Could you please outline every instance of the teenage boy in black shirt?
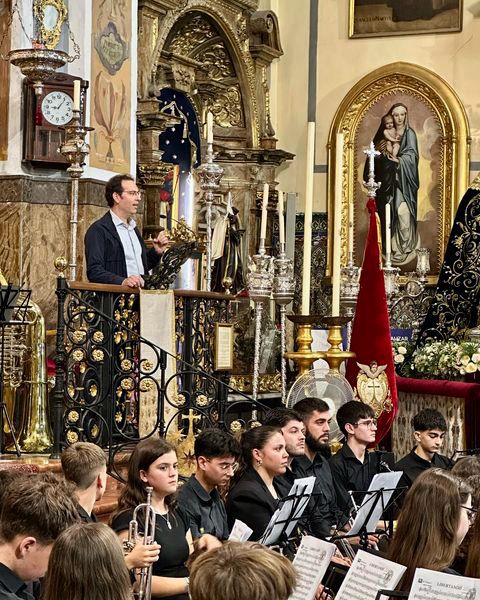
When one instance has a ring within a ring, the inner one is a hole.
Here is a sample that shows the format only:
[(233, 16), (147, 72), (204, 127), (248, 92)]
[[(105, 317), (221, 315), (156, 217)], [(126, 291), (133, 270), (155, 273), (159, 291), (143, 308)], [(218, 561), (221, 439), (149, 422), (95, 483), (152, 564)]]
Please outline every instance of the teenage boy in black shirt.
[(0, 522), (0, 600), (31, 600), (35, 597), (30, 592), (27, 584), (43, 577), (47, 570), (49, 557), (55, 540), (61, 532), (79, 520), (75, 501), (72, 497), (70, 487), (63, 481), (53, 479), (51, 474), (39, 475), (22, 476), (15, 480), (4, 494)]
[(237, 461), (240, 455), (240, 447), (237, 441), (229, 434), (219, 429), (212, 428), (202, 431), (196, 438), (194, 448), (197, 466), (195, 474), (180, 488), (179, 493), (178, 503), (186, 512), (188, 516), (193, 539), (197, 539), (206, 534), (210, 534), (221, 540), (228, 539), (229, 531), (225, 506), (218, 489), (228, 486), (235, 469)]
[[(102, 499), (106, 489), (107, 475), (107, 469), (105, 453), (99, 446), (88, 442), (78, 442), (64, 448), (61, 458), (62, 469), (66, 480), (75, 485), (75, 494), (79, 516), (83, 522), (88, 523), (97, 521), (93, 509), (95, 502)], [(138, 541), (132, 550), (125, 555), (125, 563), (129, 569), (147, 567), (158, 559), (160, 551), (160, 546), (154, 542), (145, 545)]]
[(438, 453), (442, 446), (447, 429), (447, 424), (442, 414), (438, 410), (428, 408), (421, 411), (413, 417), (412, 424), (416, 446), (404, 457), (395, 464), (394, 470), (404, 472), (399, 487), (410, 487), (418, 476), (424, 471), (432, 467), (447, 469), (451, 469), (451, 462), (449, 458)]
[[(370, 461), (367, 450), (368, 446), (375, 442), (375, 438), (377, 427), (377, 421), (374, 417), (374, 410), (365, 403), (353, 400), (346, 403), (339, 408), (336, 415), (337, 423), (346, 440), (342, 447), (329, 461), (339, 506), (344, 516), (348, 517), (353, 507), (350, 491), (359, 492), (368, 490), (369, 485), (375, 474), (379, 471), (376, 461)], [(363, 498), (362, 494), (354, 493), (353, 497), (356, 504), (360, 505)]]

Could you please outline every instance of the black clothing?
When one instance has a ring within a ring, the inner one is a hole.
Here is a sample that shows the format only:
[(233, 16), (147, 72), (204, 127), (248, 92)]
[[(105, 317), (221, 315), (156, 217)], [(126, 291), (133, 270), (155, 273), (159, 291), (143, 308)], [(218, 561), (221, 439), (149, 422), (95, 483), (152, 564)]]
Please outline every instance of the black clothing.
[(478, 308), (480, 304), (480, 287), (477, 283), (478, 275), (477, 252), (472, 250), (478, 233), (478, 224), (477, 217), (480, 205), (480, 194), (478, 189), (479, 175), (465, 193), (458, 207), (451, 230), (435, 292), (417, 338), (416, 347), (421, 346), (430, 341), (447, 340), (458, 336), (465, 330), (476, 326), (478, 322)]
[(300, 478), (314, 476), (315, 480), (312, 499), (306, 512), (312, 512), (308, 525), (313, 535), (323, 538), (327, 537), (331, 534), (331, 530), (338, 525), (343, 525), (346, 519), (342, 519), (342, 511), (338, 509), (336, 492), (329, 463), (320, 453), (317, 452), (312, 463), (306, 455), (293, 458), (291, 466), (296, 478)]
[[(329, 462), (337, 497), (338, 506), (346, 518), (348, 517), (353, 507), (349, 491), (359, 492), (363, 492), (367, 491), (373, 477), (379, 472), (378, 462), (375, 453), (370, 453), (366, 452), (364, 464), (356, 457), (346, 442), (339, 451), (330, 458)], [(356, 504), (360, 505), (365, 494), (355, 493), (353, 495)]]
[[(85, 237), (85, 253), (87, 268), (87, 277), (90, 282), (121, 285), (123, 281), (127, 276), (127, 269), (125, 255), (122, 243), (109, 211), (104, 216), (92, 224), (87, 231)], [(145, 273), (146, 273), (160, 262), (160, 256), (153, 248), (148, 251), (139, 231), (136, 227), (135, 232), (139, 240), (142, 251), (142, 261)]]
[(189, 519), (189, 526), (193, 538), (196, 539), (207, 533), (215, 536), (220, 540), (226, 540), (229, 536), (229, 530), (225, 505), (219, 493), (216, 489), (209, 493), (201, 484), (193, 474), (184, 485), (180, 488), (178, 498), (178, 503), (185, 511)]
[(77, 507), (77, 511), (79, 515), (82, 522), (86, 523), (90, 523), (97, 522), (97, 519), (94, 513), (89, 514), (85, 511), (83, 507), (78, 504)]
[[(155, 541), (161, 545), (161, 549), (158, 561), (153, 563), (152, 574), (154, 576), (178, 578), (183, 578), (188, 576), (188, 571), (185, 564), (189, 556), (189, 546), (186, 539), (186, 534), (189, 529), (189, 525), (188, 518), (183, 509), (176, 507), (174, 511), (170, 510), (168, 514), (169, 521), (171, 525), (170, 530), (165, 519), (161, 514), (156, 514)], [(112, 525), (112, 529), (118, 533), (122, 531), (128, 530), (130, 521), (133, 515), (133, 509), (122, 512), (113, 519)], [(166, 597), (165, 595), (162, 600), (188, 600), (188, 594), (183, 593)]]
[(433, 467), (444, 469), (451, 469), (451, 462), (448, 457), (438, 454), (434, 454), (431, 462), (422, 458), (416, 453), (414, 448), (411, 452), (398, 461), (394, 466), (394, 471), (403, 471), (402, 477), (400, 480), (399, 486), (404, 487), (410, 487), (418, 476), (423, 472)]
[(22, 580), (12, 571), (2, 563), (0, 563), (0, 600), (34, 600), (34, 596), (28, 591), (26, 583)]
[[(232, 487), (227, 497), (226, 506), (229, 528), (231, 529), (236, 519), (238, 519), (250, 527), (253, 531), (249, 541), (257, 541), (261, 538), (267, 527), (270, 520), (278, 505), (278, 500), (273, 497), (263, 480), (253, 468), (247, 468), (240, 478)], [(283, 489), (280, 482), (274, 477), (274, 487), (277, 492), (278, 497), (281, 498)]]

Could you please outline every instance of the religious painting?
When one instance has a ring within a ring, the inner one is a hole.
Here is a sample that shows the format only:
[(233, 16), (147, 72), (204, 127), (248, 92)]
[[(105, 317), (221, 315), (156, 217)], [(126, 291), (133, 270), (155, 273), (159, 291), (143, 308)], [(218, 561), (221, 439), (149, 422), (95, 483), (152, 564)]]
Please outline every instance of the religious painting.
[(129, 53), (131, 34), (131, 0), (94, 0), (92, 8), (92, 24), (91, 109), (90, 122), (94, 130), (91, 135), (90, 166), (120, 173), (129, 172), (131, 159), (131, 61)]
[[(8, 133), (9, 111), (10, 68), (10, 63), (6, 60), (0, 60), (0, 80), (2, 84), (0, 88), (0, 161), (4, 161), (8, 159)], [(10, 30), (6, 31), (8, 27), (10, 12), (10, 0), (0, 0), (0, 37), (3, 41), (1, 51), (5, 56), (10, 49)]]
[(349, 37), (368, 37), (426, 33), (457, 32), (462, 30), (463, 0), (350, 0), (349, 29)]
[[(439, 272), (457, 205), (468, 185), (469, 167), (468, 158), (469, 132), (465, 111), (453, 89), (434, 73), (416, 65), (405, 63), (394, 63), (378, 70), (362, 79), (346, 96), (336, 114), (330, 135), (329, 172), (329, 225), (334, 223), (333, 216), (336, 210), (341, 210), (341, 238), (335, 242), (330, 237), (329, 259), (333, 254), (333, 243), (341, 244), (341, 262), (344, 267), (351, 252), (356, 265), (362, 264), (369, 220), (366, 208), (367, 194), (364, 183), (368, 178), (370, 163), (365, 151), (372, 141), (376, 152), (373, 162), (375, 181), (381, 185), (375, 194), (381, 234), (383, 261), (386, 257), (387, 243), (386, 213), (390, 212), (389, 248), (392, 265), (399, 268), (402, 274), (416, 270), (418, 249), (425, 248), (430, 251), (430, 280), (434, 281)], [(343, 160), (343, 173), (336, 173), (337, 167), (333, 168), (332, 159), (339, 131), (344, 135)], [(334, 197), (335, 179), (342, 176), (341, 199)]]

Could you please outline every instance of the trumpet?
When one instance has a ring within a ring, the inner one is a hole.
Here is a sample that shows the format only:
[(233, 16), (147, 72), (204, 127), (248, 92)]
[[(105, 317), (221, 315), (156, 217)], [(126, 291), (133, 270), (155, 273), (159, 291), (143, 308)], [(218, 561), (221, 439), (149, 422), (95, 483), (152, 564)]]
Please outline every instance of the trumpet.
[[(151, 503), (151, 499), (153, 487), (146, 487), (147, 498), (145, 503), (138, 504), (134, 510), (132, 519), (129, 524), (128, 540), (124, 541), (124, 550), (129, 553), (139, 540), (139, 524), (138, 515), (143, 510), (143, 545), (153, 544), (155, 533), (156, 516)], [(136, 600), (151, 600), (152, 565), (139, 569), (139, 583), (137, 592), (135, 594)]]

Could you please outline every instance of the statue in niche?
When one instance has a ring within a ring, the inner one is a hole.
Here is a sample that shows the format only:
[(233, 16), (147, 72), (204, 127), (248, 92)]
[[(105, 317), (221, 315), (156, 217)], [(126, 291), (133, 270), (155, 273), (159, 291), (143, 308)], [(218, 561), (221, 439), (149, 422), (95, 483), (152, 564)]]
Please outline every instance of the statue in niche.
[(245, 281), (242, 262), (242, 233), (240, 220), (238, 216), (239, 211), (231, 203), (231, 193), (229, 192), (228, 197), (226, 214), (219, 216), (215, 224), (212, 242), (212, 259), (214, 262), (212, 273), (212, 291), (237, 294), (245, 288)]

